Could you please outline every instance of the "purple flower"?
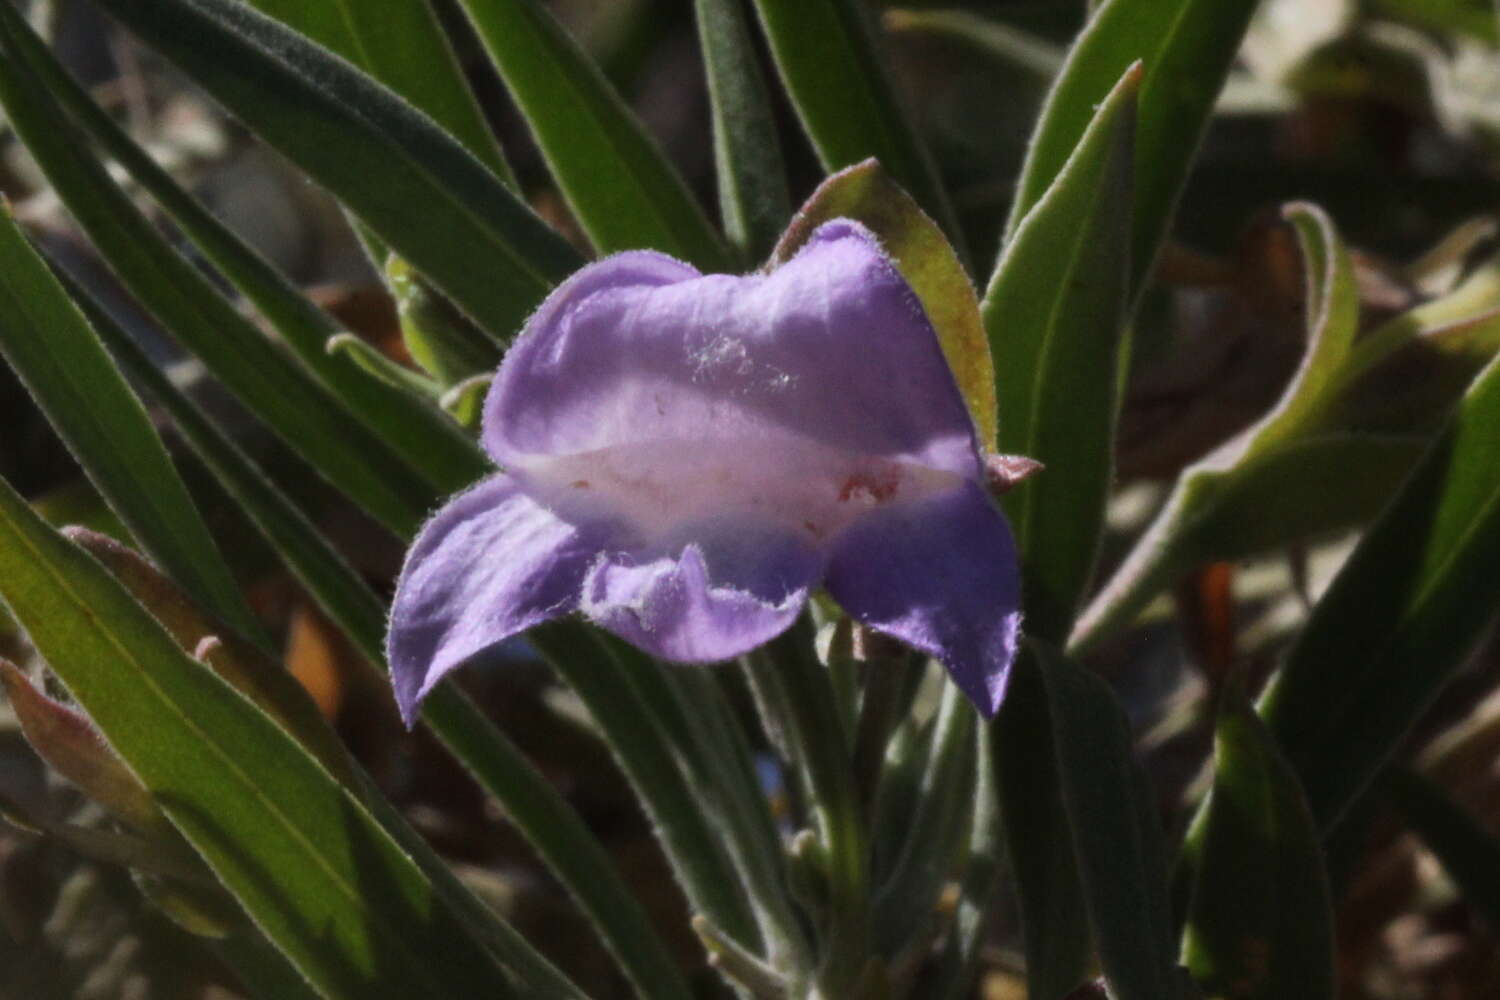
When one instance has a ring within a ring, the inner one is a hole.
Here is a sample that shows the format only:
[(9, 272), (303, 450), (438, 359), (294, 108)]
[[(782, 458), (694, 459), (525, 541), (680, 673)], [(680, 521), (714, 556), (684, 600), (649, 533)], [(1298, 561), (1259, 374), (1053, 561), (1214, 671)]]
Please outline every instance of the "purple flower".
[(743, 653), (788, 629), (820, 583), (856, 619), (937, 658), (981, 711), (992, 716), (1000, 703), (1018, 638), (1019, 571), (1010, 530), (983, 487), (985, 473), (970, 417), (919, 300), (867, 230), (845, 219), (821, 225), (795, 257), (768, 275), (707, 275), (657, 252), (625, 252), (591, 264), (560, 285), (533, 316), (500, 367), (485, 404), (483, 443), (503, 471), (454, 498), (427, 524), (408, 556), (397, 590), (388, 644), (397, 700), (409, 725), (423, 696), (451, 669), (528, 627), (575, 611), (659, 658), (683, 662), (717, 662)]

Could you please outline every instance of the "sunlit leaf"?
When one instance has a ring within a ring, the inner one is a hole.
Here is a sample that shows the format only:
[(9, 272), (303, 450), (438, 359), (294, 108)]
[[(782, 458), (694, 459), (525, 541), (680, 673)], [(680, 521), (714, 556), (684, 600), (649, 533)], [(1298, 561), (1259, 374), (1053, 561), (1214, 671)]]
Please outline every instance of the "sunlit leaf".
[(882, 245), (918, 296), (939, 337), (945, 355), (985, 447), (993, 450), (996, 432), (995, 375), (974, 289), (954, 250), (936, 224), (876, 161), (869, 160), (841, 171), (824, 181), (803, 205), (772, 252), (772, 266), (788, 260), (820, 224), (835, 218), (851, 218), (863, 224), (879, 238)]

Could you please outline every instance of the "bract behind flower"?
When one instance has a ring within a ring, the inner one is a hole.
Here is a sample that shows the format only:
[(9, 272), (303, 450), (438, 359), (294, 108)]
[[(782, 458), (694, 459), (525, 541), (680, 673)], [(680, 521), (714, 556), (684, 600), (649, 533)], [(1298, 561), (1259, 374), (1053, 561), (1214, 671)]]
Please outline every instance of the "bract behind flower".
[(538, 622), (575, 610), (660, 658), (704, 663), (737, 656), (787, 628), (820, 581), (855, 616), (941, 659), (986, 714), (997, 709), (1016, 640), (1020, 586), (1008, 525), (980, 488), (982, 468), (972, 425), (935, 335), (914, 294), (866, 229), (845, 219), (820, 226), (797, 255), (769, 275), (708, 276), (660, 254), (630, 251), (590, 264), (560, 286), (536, 312), (502, 364), (485, 406), (484, 445), (506, 471), (454, 500), (428, 524), (409, 556), (396, 596), (389, 646), (398, 699), (409, 723), (418, 701), (445, 673), (476, 653)]

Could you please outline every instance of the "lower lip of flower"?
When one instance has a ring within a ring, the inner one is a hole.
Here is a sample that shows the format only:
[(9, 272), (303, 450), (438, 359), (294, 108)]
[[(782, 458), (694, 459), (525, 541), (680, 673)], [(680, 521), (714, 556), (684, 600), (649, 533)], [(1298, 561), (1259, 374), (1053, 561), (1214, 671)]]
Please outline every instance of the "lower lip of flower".
[(788, 436), (782, 439), (680, 440), (619, 445), (590, 452), (530, 459), (508, 470), (531, 497), (574, 524), (609, 522), (628, 532), (630, 543), (651, 546), (691, 537), (695, 529), (709, 522), (730, 521), (784, 531), (817, 546), (830, 540), (857, 518), (878, 508), (913, 503), (960, 488), (963, 480), (957, 474), (890, 458), (842, 451), (805, 439)]

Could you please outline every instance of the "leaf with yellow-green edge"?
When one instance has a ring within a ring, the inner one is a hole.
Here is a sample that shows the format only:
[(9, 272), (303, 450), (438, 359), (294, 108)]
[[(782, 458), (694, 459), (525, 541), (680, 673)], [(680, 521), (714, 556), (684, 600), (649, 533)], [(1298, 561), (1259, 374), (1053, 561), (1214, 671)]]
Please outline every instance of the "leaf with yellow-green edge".
[(431, 882), (358, 802), (262, 711), (184, 651), (102, 567), (45, 525), (7, 484), (0, 483), (0, 593), (43, 656), (159, 805), (266, 933), (325, 994), (333, 998), (430, 997), (439, 1000), (484, 991), (500, 997), (512, 993), (506, 975), (440, 900)]
[(514, 190), (517, 183), (471, 90), (446, 35), (427, 0), (380, 0), (379, 4), (358, 0), (247, 0), (258, 9), (350, 61), (399, 94), (461, 142)]
[(919, 298), (928, 317), (937, 332), (942, 348), (986, 450), (994, 450), (996, 438), (995, 372), (974, 289), (958, 257), (940, 228), (873, 158), (843, 170), (826, 179), (803, 204), (772, 253), (769, 267), (789, 260), (820, 224), (839, 217), (855, 219), (873, 232)]

